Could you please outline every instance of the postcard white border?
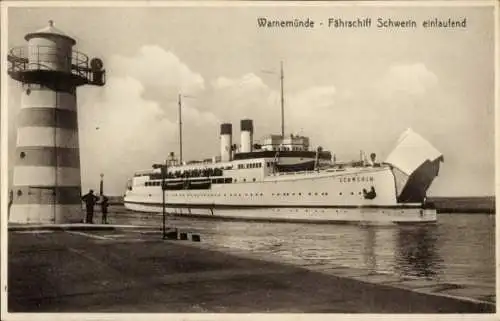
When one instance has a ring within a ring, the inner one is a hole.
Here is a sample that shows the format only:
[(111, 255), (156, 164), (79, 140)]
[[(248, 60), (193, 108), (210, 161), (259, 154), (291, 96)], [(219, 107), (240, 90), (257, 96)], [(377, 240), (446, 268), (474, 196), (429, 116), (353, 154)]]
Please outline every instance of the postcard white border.
[[(342, 320), (384, 320), (388, 319), (411, 320), (496, 320), (499, 315), (498, 311), (494, 314), (340, 314), (264, 314), (260, 313), (242, 314), (218, 314), (208, 313), (196, 314), (192, 313), (180, 314), (176, 313), (156, 314), (151, 313), (139, 314), (95, 313), (7, 313), (7, 298), (7, 245), (8, 239), (7, 234), (8, 166), (8, 110), (7, 106), (8, 98), (7, 72), (8, 18), (7, 9), (13, 7), (147, 7), (240, 7), (244, 6), (257, 7), (277, 6), (290, 7), (324, 6), (335, 7), (351, 7), (355, 6), (372, 7), (494, 7), (495, 57), (495, 164), (500, 164), (500, 143), (498, 139), (500, 120), (499, 106), (500, 94), (500, 77), (499, 73), (500, 63), (500, 38), (499, 31), (500, 23), (499, 2), (486, 0), (470, 1), (344, 1), (340, 2), (320, 1), (307, 2), (293, 1), (281, 2), (275, 1), (263, 2), (241, 1), (93, 1), (62, 1), (0, 1), (1, 35), (1, 74), (0, 145), (1, 174), (0, 179), (1, 206), (0, 227), (1, 249), (0, 253), (1, 263), (1, 310), (2, 320), (135, 320), (139, 318), (149, 320), (213, 320), (303, 320), (312, 321), (329, 319)], [(498, 301), (500, 291), (500, 281), (498, 277), (500, 250), (498, 246), (499, 219), (498, 210), (500, 202), (496, 196), (497, 214), (495, 218), (496, 223), (495, 246), (497, 274), (496, 281), (496, 297)], [(495, 192), (500, 191), (500, 172), (495, 166)]]

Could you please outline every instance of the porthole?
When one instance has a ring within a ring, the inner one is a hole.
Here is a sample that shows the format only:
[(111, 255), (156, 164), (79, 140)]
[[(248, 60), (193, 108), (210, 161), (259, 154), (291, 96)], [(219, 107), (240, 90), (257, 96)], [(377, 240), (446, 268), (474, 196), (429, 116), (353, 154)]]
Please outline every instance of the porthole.
[(20, 158), (23, 159), (26, 157), (26, 153), (24, 151), (20, 153)]
[(342, 192), (340, 192), (339, 195), (342, 195)]
[(17, 196), (21, 196), (22, 195), (22, 191), (20, 190), (17, 191)]

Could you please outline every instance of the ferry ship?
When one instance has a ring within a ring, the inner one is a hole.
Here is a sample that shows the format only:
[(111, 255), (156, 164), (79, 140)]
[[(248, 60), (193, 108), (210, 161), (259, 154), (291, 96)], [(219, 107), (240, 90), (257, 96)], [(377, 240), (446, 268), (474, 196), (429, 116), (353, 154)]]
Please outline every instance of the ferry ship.
[(220, 154), (208, 160), (182, 162), (182, 137), (181, 98), (179, 94), (179, 129), (180, 149), (178, 159), (172, 153), (165, 163), (152, 165), (152, 168), (136, 172), (128, 182), (123, 202), (127, 209), (143, 212), (165, 212), (169, 215), (185, 215), (195, 217), (228, 218), (275, 221), (334, 222), (397, 223), (436, 223), (436, 210), (426, 200), (426, 192), (437, 175), (443, 158), (442, 154), (417, 133), (409, 129), (402, 134), (393, 150), (383, 162), (379, 162), (375, 154), (362, 154), (358, 161), (339, 162), (333, 154), (320, 148), (310, 149), (309, 138), (301, 135), (285, 135), (284, 127), (283, 70), (281, 65), (281, 135), (268, 135), (256, 144), (253, 140), (254, 128), (252, 119), (243, 119), (240, 123), (240, 145), (233, 144), (232, 124), (226, 123), (220, 125)]
[(164, 205), (168, 214), (207, 217), (218, 217), (271, 220), (408, 223), (415, 222), (436, 222), (436, 211), (426, 201), (426, 192), (437, 175), (443, 156), (427, 141), (410, 129), (402, 134), (396, 146), (384, 162), (378, 162), (375, 154), (350, 162), (338, 162), (332, 154), (319, 148), (310, 151), (308, 137), (296, 135), (269, 135), (257, 144), (253, 144), (253, 121), (245, 118), (241, 123), (240, 146), (233, 145), (232, 124), (226, 123), (220, 126), (220, 156), (205, 160), (182, 163), (171, 154), (165, 164), (154, 164), (151, 169), (136, 172), (128, 182), (124, 200), (125, 207), (133, 211), (150, 212), (162, 212)]

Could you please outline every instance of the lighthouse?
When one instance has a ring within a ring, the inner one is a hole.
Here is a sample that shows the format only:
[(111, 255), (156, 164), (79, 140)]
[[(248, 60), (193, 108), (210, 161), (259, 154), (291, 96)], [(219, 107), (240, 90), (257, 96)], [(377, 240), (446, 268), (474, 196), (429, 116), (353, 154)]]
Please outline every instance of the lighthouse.
[(18, 116), (16, 152), (12, 186), (13, 197), (8, 222), (37, 224), (44, 223), (58, 224), (78, 222), (82, 220), (80, 164), (76, 88), (83, 85), (103, 86), (105, 82), (105, 72), (102, 61), (97, 58), (89, 59), (87, 55), (72, 49), (77, 42), (55, 27), (53, 22), (49, 20), (49, 26), (25, 35), (27, 45), (10, 49), (8, 56), (8, 73), (14, 80), (19, 81), (22, 87), (21, 108)]

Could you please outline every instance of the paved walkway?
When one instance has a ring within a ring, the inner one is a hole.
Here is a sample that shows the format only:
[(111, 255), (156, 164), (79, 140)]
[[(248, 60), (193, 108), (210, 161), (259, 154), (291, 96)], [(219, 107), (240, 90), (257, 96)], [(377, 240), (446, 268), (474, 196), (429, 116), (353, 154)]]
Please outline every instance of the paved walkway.
[(201, 243), (162, 240), (158, 232), (130, 227), (123, 229), (85, 231), (38, 229), (9, 231), (8, 289), (9, 311), (14, 312), (225, 312), (262, 312), (367, 313), (469, 313), (494, 312), (494, 305), (442, 296), (430, 295), (388, 285), (371, 283), (343, 276), (341, 272), (329, 273), (272, 262), (242, 257), (236, 253), (229, 254), (211, 249)]

